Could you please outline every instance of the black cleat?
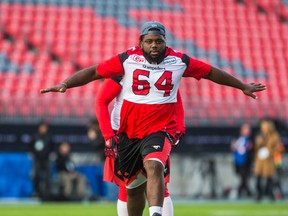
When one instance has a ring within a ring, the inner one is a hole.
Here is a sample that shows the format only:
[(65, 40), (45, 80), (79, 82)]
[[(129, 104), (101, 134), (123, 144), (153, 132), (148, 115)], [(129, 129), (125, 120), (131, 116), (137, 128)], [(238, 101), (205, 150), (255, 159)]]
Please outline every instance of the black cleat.
[(162, 215), (158, 213), (155, 213), (151, 216), (162, 216)]

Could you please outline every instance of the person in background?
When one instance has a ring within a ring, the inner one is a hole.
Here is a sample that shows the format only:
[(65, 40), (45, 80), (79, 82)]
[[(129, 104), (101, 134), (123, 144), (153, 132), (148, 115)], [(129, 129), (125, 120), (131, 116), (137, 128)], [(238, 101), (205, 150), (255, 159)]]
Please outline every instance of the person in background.
[(104, 163), (105, 157), (104, 151), (103, 150), (105, 147), (105, 141), (99, 127), (99, 123), (97, 119), (95, 118), (94, 118), (90, 120), (90, 121), (87, 128), (87, 135), (90, 142), (93, 150), (100, 159), (101, 162)]
[(45, 121), (41, 121), (38, 126), (37, 128), (37, 132), (33, 135), (31, 145), (31, 151), (33, 156), (34, 166), (34, 183), (36, 195), (40, 197), (43, 201), (49, 198), (49, 190), (50, 186), (49, 182), (50, 176), (50, 162), (49, 158), (54, 149), (54, 143), (52, 142), (51, 135), (49, 132), (49, 124)]
[(87, 135), (91, 145), (93, 153), (97, 154), (96, 155), (96, 159), (95, 168), (96, 169), (95, 178), (94, 182), (97, 189), (95, 195), (95, 197), (91, 197), (92, 200), (96, 200), (100, 198), (100, 197), (104, 197), (106, 193), (106, 189), (107, 185), (104, 183), (103, 178), (103, 173), (105, 157), (104, 149), (105, 147), (105, 141), (103, 137), (102, 132), (100, 131), (98, 119), (94, 118), (89, 121), (87, 129)]
[[(269, 120), (262, 120), (260, 124), (260, 133), (256, 136), (255, 141), (255, 168), (254, 172), (256, 177), (256, 183), (257, 195), (256, 200), (259, 201), (263, 198), (264, 195), (268, 195), (271, 200), (274, 200), (275, 198), (273, 194), (273, 177), (275, 174), (275, 168), (274, 155), (281, 147), (281, 142), (280, 137), (275, 127), (273, 122)], [(263, 188), (262, 183), (263, 179), (266, 181), (265, 188)]]
[(253, 146), (250, 135), (251, 135), (251, 128), (250, 124), (246, 123), (245, 123), (241, 126), (240, 131), (240, 135), (237, 140), (233, 141), (231, 147), (232, 152), (233, 150), (234, 162), (235, 170), (240, 179), (240, 183), (238, 187), (238, 196), (239, 198), (244, 194), (242, 193), (246, 193), (247, 196), (251, 196), (251, 191), (249, 188), (248, 183), (248, 179), (250, 175), (251, 163), (251, 153)]
[[(62, 142), (59, 147), (56, 160), (56, 167), (57, 173), (63, 186), (63, 193), (65, 200), (76, 201), (85, 199), (86, 191), (87, 193), (86, 181), (86, 177), (80, 173), (76, 171), (74, 162), (71, 159), (70, 152), (71, 154), (71, 148), (69, 143), (67, 142)], [(73, 191), (75, 187), (76, 191)]]

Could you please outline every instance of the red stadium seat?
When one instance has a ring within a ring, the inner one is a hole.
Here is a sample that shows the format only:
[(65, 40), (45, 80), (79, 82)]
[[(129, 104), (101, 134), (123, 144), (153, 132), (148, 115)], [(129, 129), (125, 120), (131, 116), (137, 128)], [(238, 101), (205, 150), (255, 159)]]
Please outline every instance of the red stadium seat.
[[(139, 31), (138, 26), (131, 25), (131, 21), (140, 22), (150, 19), (157, 19), (165, 24), (168, 34), (168, 44), (175, 44), (175, 48), (209, 63), (215, 64), (220, 67), (247, 82), (260, 80), (268, 85), (268, 90), (264, 93), (258, 93), (259, 99), (256, 105), (240, 91), (226, 87), (222, 87), (204, 80), (199, 82), (189, 79), (183, 79), (180, 89), (183, 95), (186, 121), (190, 124), (219, 124), (223, 122), (230, 124), (236, 123), (243, 119), (260, 118), (266, 115), (275, 117), (280, 112), (278, 107), (288, 110), (287, 104), (283, 103), (288, 96), (286, 88), (288, 81), (288, 76), (286, 72), (288, 65), (287, 48), (287, 37), (288, 27), (279, 16), (288, 17), (288, 8), (282, 1), (270, 1), (266, 0), (246, 1), (243, 5), (236, 1), (200, 0), (178, 0), (181, 10), (147, 9), (144, 2), (135, 9), (129, 9), (126, 20), (122, 18), (124, 12), (112, 7), (102, 12), (108, 16), (101, 16), (91, 7), (57, 5), (46, 5), (27, 3), (0, 3), (0, 24), (14, 39), (9, 41), (0, 34), (0, 53), (7, 55), (7, 68), (12, 63), (21, 68), (18, 75), (6, 68), (5, 74), (0, 73), (0, 83), (5, 89), (1, 94), (1, 98), (11, 98), (14, 105), (23, 93), (31, 98), (31, 102), (21, 110), (14, 109), (10, 102), (5, 109), (9, 115), (16, 115), (18, 111), (23, 115), (46, 115), (52, 117), (60, 116), (84, 118), (88, 115), (94, 115), (91, 103), (91, 99), (95, 99), (95, 94), (100, 83), (75, 90), (68, 94), (69, 106), (63, 105), (63, 98), (37, 95), (40, 88), (56, 84), (75, 72), (76, 66), (83, 68), (97, 63), (137, 44)], [(32, 74), (23, 75), (23, 63), (31, 63), (33, 70)], [(61, 111), (49, 105), (54, 102), (63, 107)], [(43, 108), (34, 105), (41, 100), (45, 100)], [(176, 5), (175, 1), (167, 1), (166, 4)], [(264, 9), (266, 13), (259, 12), (259, 5)], [(287, 119), (287, 114), (278, 115)], [(29, 47), (26, 42), (34, 45)], [(263, 106), (265, 110), (258, 110)], [(72, 2), (83, 3), (76, 0)]]

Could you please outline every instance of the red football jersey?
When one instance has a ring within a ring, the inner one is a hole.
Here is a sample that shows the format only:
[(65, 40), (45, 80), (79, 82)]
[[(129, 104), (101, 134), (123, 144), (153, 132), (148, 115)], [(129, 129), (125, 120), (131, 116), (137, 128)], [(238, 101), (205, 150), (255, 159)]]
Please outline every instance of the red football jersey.
[(123, 99), (123, 104), (121, 109), (120, 122), (120, 127), (118, 133), (125, 132), (129, 138), (142, 138), (147, 135), (159, 131), (168, 132), (173, 135), (177, 131), (176, 108), (175, 103), (177, 100), (177, 92), (179, 87), (180, 81), (182, 77), (192, 77), (200, 79), (211, 71), (211, 66), (202, 62), (191, 58), (184, 54), (177, 52), (170, 48), (166, 48), (165, 59), (159, 64), (150, 64), (143, 55), (142, 49), (138, 47), (134, 47), (126, 52), (112, 58), (98, 65), (97, 70), (100, 75), (104, 77), (110, 77), (123, 75), (122, 83)]

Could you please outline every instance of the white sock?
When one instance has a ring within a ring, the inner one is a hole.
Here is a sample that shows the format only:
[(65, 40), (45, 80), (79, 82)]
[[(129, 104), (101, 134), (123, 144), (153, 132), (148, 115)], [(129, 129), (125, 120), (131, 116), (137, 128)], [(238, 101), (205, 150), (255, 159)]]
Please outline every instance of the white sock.
[(149, 210), (150, 216), (153, 216), (154, 213), (160, 213), (158, 214), (162, 215), (162, 207), (160, 206), (152, 206), (148, 208), (150, 209)]
[(170, 196), (164, 198), (163, 206), (163, 210), (162, 214), (165, 216), (174, 216), (174, 209), (172, 200)]
[(124, 202), (118, 199), (117, 202), (117, 210), (118, 216), (128, 216), (127, 202)]

